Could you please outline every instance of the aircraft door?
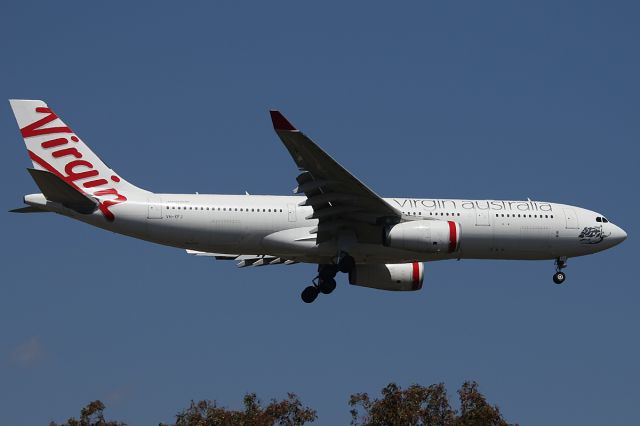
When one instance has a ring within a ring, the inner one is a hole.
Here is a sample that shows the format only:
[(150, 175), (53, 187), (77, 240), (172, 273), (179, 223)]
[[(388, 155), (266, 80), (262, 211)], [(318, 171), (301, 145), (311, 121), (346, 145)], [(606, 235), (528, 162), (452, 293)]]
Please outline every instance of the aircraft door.
[(476, 226), (490, 226), (489, 210), (485, 210), (479, 209), (476, 207), (475, 211), (476, 217)]
[(288, 215), (288, 221), (291, 222), (296, 222), (296, 205), (294, 204), (289, 204), (287, 205)]
[(158, 196), (151, 196), (153, 197), (148, 197), (147, 201), (148, 209), (148, 214), (147, 219), (162, 219), (162, 199)]
[(578, 229), (578, 224), (577, 217), (574, 210), (571, 208), (565, 208), (563, 209), (564, 213), (566, 222), (566, 229)]

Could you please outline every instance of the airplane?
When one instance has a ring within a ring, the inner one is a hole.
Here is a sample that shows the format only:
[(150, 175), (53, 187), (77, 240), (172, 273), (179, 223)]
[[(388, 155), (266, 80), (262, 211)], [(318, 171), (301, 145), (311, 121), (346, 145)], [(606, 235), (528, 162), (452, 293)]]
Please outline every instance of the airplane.
[(26, 206), (11, 211), (19, 213), (53, 212), (106, 230), (163, 245), (184, 249), (190, 254), (222, 260), (236, 260), (239, 267), (302, 263), (318, 264), (318, 274), (300, 294), (304, 303), (311, 303), (321, 294), (330, 294), (335, 290), (337, 272), (348, 274), (349, 284), (389, 291), (415, 291), (422, 288), (425, 262), (453, 259), (555, 260), (554, 283), (563, 284), (568, 258), (592, 254), (613, 247), (626, 239), (627, 233), (599, 213), (575, 206), (541, 201), (478, 200), (411, 198), (382, 198), (338, 163), (276, 110), (270, 110), (273, 127), (298, 168), (297, 183), (292, 196), (176, 194), (154, 193), (131, 184), (102, 161), (58, 115), (42, 100), (9, 100), (33, 165), (28, 171), (41, 192), (23, 196)]

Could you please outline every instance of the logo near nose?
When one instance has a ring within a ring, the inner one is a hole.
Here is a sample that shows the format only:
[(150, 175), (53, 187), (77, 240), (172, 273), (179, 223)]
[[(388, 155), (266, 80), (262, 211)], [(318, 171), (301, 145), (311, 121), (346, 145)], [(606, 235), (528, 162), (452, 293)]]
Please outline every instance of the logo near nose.
[(603, 241), (603, 240), (611, 235), (611, 233), (605, 234), (602, 226), (598, 226), (594, 227), (584, 227), (578, 237), (581, 244), (597, 244)]

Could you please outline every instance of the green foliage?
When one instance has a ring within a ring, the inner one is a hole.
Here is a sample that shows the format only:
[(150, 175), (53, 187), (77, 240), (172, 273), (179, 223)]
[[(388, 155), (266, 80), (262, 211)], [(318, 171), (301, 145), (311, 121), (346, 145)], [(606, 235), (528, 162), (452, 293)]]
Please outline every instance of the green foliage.
[[(448, 401), (444, 384), (436, 384), (426, 387), (418, 385), (412, 385), (404, 391), (393, 382), (382, 389), (382, 399), (371, 399), (367, 393), (360, 393), (352, 395), (349, 401), (351, 407), (352, 425), (374, 426), (383, 425), (438, 425), (445, 426), (454, 425), (455, 413), (451, 408)], [(360, 414), (358, 406), (365, 412)]]
[(508, 423), (503, 419), (497, 406), (493, 406), (488, 404), (485, 398), (478, 390), (478, 384), (475, 382), (465, 382), (458, 391), (461, 406), (460, 413), (455, 424), (457, 426), (508, 426)]
[(450, 407), (444, 383), (436, 384), (426, 387), (415, 384), (404, 390), (394, 383), (387, 385), (382, 391), (382, 397), (378, 399), (373, 399), (366, 393), (360, 393), (352, 395), (349, 402), (351, 407), (352, 425), (357, 426), (387, 426), (391, 425), (408, 426), (508, 426), (507, 422), (503, 419), (497, 406), (489, 405), (483, 395), (479, 392), (477, 382), (465, 382), (458, 391), (461, 406), (459, 414)]
[[(103, 414), (105, 406), (101, 401), (97, 400), (89, 403), (86, 407), (82, 408), (79, 419), (69, 418), (66, 422), (58, 426), (127, 426), (125, 423), (114, 421), (106, 421)], [(57, 426), (59, 425), (52, 421), (49, 426)]]
[[(509, 426), (502, 416), (497, 406), (489, 404), (479, 390), (476, 382), (465, 382), (457, 392), (460, 400), (459, 413), (450, 406), (445, 386), (441, 383), (426, 387), (415, 384), (404, 390), (395, 383), (391, 383), (382, 389), (380, 399), (372, 398), (366, 393), (358, 393), (351, 395), (349, 403), (353, 426)], [(166, 426), (299, 426), (317, 420), (316, 411), (303, 405), (294, 393), (287, 394), (287, 398), (279, 401), (272, 399), (265, 407), (254, 393), (244, 395), (242, 410), (232, 410), (218, 405), (216, 401), (203, 400), (197, 402), (191, 401), (190, 406), (176, 414), (175, 423), (159, 425)], [(50, 426), (126, 426), (125, 422), (105, 421), (103, 412), (105, 407), (101, 401), (97, 400), (90, 403), (81, 410), (79, 419), (71, 418), (61, 425), (51, 421)]]
[(192, 401), (190, 407), (176, 414), (176, 422), (171, 426), (270, 426), (274, 425), (285, 426), (299, 426), (317, 419), (316, 411), (307, 407), (304, 407), (295, 394), (289, 393), (286, 399), (279, 401), (273, 400), (264, 408), (255, 393), (251, 393), (244, 396), (244, 409), (240, 411), (231, 410), (218, 406), (216, 402), (204, 400), (196, 403)]

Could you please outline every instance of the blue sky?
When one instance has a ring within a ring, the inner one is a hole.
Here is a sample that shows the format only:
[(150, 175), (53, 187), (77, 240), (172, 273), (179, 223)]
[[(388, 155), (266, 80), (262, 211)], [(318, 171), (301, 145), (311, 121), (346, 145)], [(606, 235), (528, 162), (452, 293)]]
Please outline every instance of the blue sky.
[(13, 215), (5, 211), (20, 206), (22, 195), (37, 190), (24, 168), (31, 166), (7, 101), (0, 109), (2, 218), (2, 284), (0, 288), (0, 424), (44, 424), (73, 415), (93, 398), (107, 403), (107, 416), (138, 425), (168, 421), (192, 399), (212, 399), (237, 408), (245, 391), (279, 399), (291, 390), (319, 412), (319, 425), (348, 424), (348, 396), (356, 391), (376, 392), (391, 380), (401, 384), (446, 382), (452, 399), (463, 380), (477, 380), (490, 401), (498, 404), (508, 420), (525, 424), (623, 425), (637, 417), (640, 347), (638, 332), (637, 240), (640, 74), (638, 8), (637, 2), (416, 2), (391, 5), (387, 2), (289, 2), (156, 2), (152, 3), (14, 2), (3, 5), (0, 15), (1, 97), (45, 99), (107, 163), (136, 185), (160, 192), (288, 194), (295, 185), (296, 168), (272, 130), (267, 109), (276, 107), (381, 196), (534, 199), (578, 205), (601, 212), (629, 233), (626, 243), (591, 257), (570, 259), (564, 286), (552, 284), (553, 262), (455, 261), (426, 264), (424, 288), (418, 293), (393, 294), (349, 286), (343, 276), (335, 293), (308, 306), (298, 296), (316, 272), (311, 264), (237, 270), (232, 264), (191, 257), (182, 252), (112, 234), (54, 215)]

